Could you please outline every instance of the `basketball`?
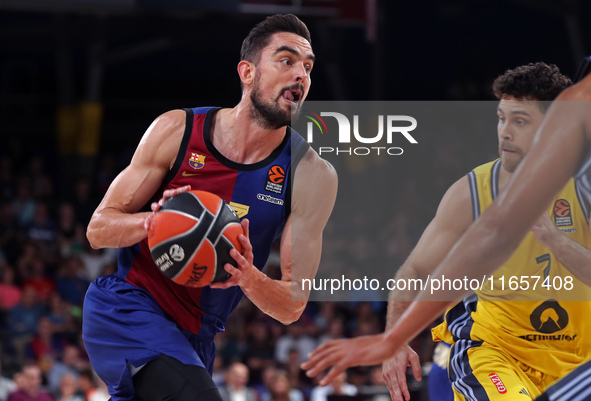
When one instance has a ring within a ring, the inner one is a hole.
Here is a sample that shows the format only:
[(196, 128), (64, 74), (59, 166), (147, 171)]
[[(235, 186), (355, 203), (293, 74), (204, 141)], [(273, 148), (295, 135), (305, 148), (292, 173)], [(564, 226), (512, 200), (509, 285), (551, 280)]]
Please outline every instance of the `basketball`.
[(164, 275), (178, 284), (191, 287), (202, 287), (227, 278), (228, 274), (223, 268), (226, 263), (238, 266), (229, 253), (233, 247), (242, 253), (238, 237), (243, 231), (240, 221), (232, 207), (218, 196), (208, 192), (195, 190), (181, 193), (165, 201), (161, 208), (153, 217), (148, 230), (148, 242), (152, 257), (156, 265)]

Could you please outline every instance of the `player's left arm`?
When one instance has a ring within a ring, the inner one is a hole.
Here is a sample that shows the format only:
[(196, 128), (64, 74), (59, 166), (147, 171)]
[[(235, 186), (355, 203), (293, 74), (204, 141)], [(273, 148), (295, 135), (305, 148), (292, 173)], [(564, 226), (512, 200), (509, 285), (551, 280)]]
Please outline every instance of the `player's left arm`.
[(237, 261), (238, 269), (228, 264), (225, 269), (233, 276), (225, 282), (212, 284), (211, 288), (227, 288), (233, 285), (239, 285), (246, 296), (263, 312), (284, 324), (290, 324), (300, 317), (307, 303), (309, 292), (303, 289), (302, 284), (303, 279), (313, 279), (319, 266), (322, 244), (322, 233), (333, 208), (337, 190), (337, 175), (332, 165), (319, 157), (311, 148), (298, 165), (293, 180), (291, 211), (283, 231), (280, 244), (281, 280), (272, 279), (252, 265), (252, 247), (248, 239), (248, 229), (244, 230), (247, 235), (238, 237), (244, 249), (242, 256), (233, 249), (230, 254)]
[(587, 285), (591, 285), (591, 278), (588, 273), (588, 268), (591, 264), (591, 250), (587, 248), (590, 244), (582, 244), (572, 239), (566, 234), (561, 231), (551, 220), (548, 214), (545, 211), (531, 229), (539, 243), (550, 250), (554, 255), (574, 276)]

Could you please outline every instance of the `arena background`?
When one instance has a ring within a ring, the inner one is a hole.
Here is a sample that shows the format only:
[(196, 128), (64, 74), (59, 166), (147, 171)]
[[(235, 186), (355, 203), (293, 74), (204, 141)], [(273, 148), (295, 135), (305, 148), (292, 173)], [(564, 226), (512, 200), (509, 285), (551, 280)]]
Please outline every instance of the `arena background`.
[[(46, 371), (45, 386), (53, 363), (57, 367), (67, 344), (78, 348), (77, 370), (87, 367), (79, 334), (81, 299), (89, 279), (113, 269), (113, 254), (90, 250), (83, 235), (84, 227), (113, 177), (127, 164), (143, 132), (156, 116), (170, 109), (207, 105), (234, 106), (241, 98), (236, 68), (241, 42), (253, 25), (269, 14), (294, 12), (309, 25), (317, 58), (309, 100), (492, 100), (491, 81), (506, 69), (537, 60), (557, 64), (566, 75), (573, 76), (579, 60), (590, 51), (591, 31), (583, 17), (591, 14), (591, 4), (575, 0), (452, 0), (389, 1), (381, 0), (222, 1), (188, 0), (0, 0), (0, 265), (3, 283), (0, 287), (0, 328), (2, 375), (12, 377), (26, 360), (35, 360)], [(276, 366), (287, 370), (292, 386), (308, 397), (314, 384), (298, 370), (298, 361), (309, 347), (327, 338), (375, 333), (384, 328), (385, 304), (380, 302), (312, 303), (298, 323), (286, 328), (262, 315), (248, 302), (242, 303), (218, 341), (220, 356), (216, 379), (223, 379), (223, 369), (237, 359), (250, 366), (250, 386), (261, 388), (262, 368)], [(473, 167), (495, 157), (494, 126), (489, 137), (479, 139), (457, 132), (425, 159), (431, 163), (423, 180), (396, 180), (399, 189), (388, 210), (377, 210), (372, 219), (388, 219), (381, 237), (392, 258), (392, 267), (402, 263), (432, 216), (445, 189)], [(343, 230), (332, 221), (345, 221), (355, 206), (354, 197), (339, 194), (333, 218), (327, 229), (326, 252), (338, 252), (345, 247), (361, 254), (377, 244), (368, 244), (365, 233), (373, 231), (372, 222), (351, 219), (359, 230)], [(351, 369), (348, 381), (359, 386), (380, 386), (376, 368)], [(14, 310), (15, 294), (32, 285), (36, 306)], [(51, 345), (35, 339), (38, 318), (49, 314)], [(413, 344), (426, 367), (431, 359), (432, 345), (425, 334)], [(370, 167), (353, 163), (339, 166), (339, 173), (365, 174)], [(413, 400), (427, 400), (425, 388), (413, 381)], [(15, 321), (24, 316), (29, 329), (21, 332)], [(55, 291), (67, 302), (63, 304), (50, 295)]]

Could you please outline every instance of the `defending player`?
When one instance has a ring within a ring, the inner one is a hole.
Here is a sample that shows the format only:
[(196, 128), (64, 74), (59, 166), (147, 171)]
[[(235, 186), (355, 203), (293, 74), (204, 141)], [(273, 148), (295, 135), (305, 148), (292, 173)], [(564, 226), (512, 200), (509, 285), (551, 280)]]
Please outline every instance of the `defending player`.
[[(319, 265), (322, 232), (335, 201), (337, 181), (335, 170), (314, 152), (301, 137), (288, 126), (293, 112), (297, 113), (308, 93), (314, 60), (308, 28), (294, 15), (275, 15), (258, 24), (243, 42), (238, 70), (243, 90), (240, 103), (232, 109), (200, 108), (170, 111), (157, 118), (142, 138), (130, 164), (113, 182), (94, 214), (86, 233), (93, 247), (120, 247), (117, 274), (100, 278), (91, 284), (84, 303), (83, 339), (94, 368), (107, 385), (113, 400), (130, 400), (136, 397), (146, 401), (166, 399), (195, 400), (222, 400), (210, 376), (215, 353), (214, 335), (223, 330), (228, 317), (244, 294), (263, 312), (287, 325), (298, 319), (307, 302), (307, 294), (298, 302), (292, 301), (292, 270), (297, 269), (299, 277), (313, 278)], [(243, 211), (245, 236), (239, 236), (244, 253), (231, 252), (239, 267), (226, 266), (231, 279), (203, 288), (191, 288), (178, 285), (166, 278), (153, 263), (148, 249), (146, 227), (164, 200), (190, 188), (213, 192)], [(272, 242), (280, 236), (281, 280), (272, 280), (258, 269), (264, 267)], [(291, 256), (292, 243), (301, 255), (293, 265)], [(150, 202), (153, 213), (139, 211)], [(283, 176), (270, 182), (270, 174)], [(268, 203), (269, 195), (277, 200)]]
[[(558, 377), (573, 369), (576, 365), (591, 356), (588, 340), (580, 333), (589, 333), (589, 327), (585, 317), (590, 312), (588, 303), (506, 302), (490, 302), (500, 295), (493, 292), (479, 291), (476, 296), (469, 297), (446, 313), (446, 323), (434, 330), (434, 337), (454, 343), (449, 367), (456, 399), (498, 399), (502, 397), (529, 400)], [(559, 74), (557, 69), (539, 63), (509, 71), (495, 81), (495, 95), (501, 100), (498, 108), (499, 118), (499, 137), (501, 160), (477, 168), (450, 188), (442, 200), (436, 216), (424, 233), (416, 248), (398, 273), (397, 278), (425, 278), (441, 261), (464, 232), (471, 226), (472, 214), (475, 219), (503, 189), (531, 144), (532, 139), (543, 118), (543, 104), (531, 100), (552, 100), (568, 83), (567, 79)], [(577, 245), (574, 239), (590, 245), (591, 239), (588, 227), (587, 202), (580, 202), (572, 180), (555, 199), (567, 200), (570, 204), (572, 227), (568, 236), (557, 229), (545, 212), (523, 243), (504, 267), (505, 274), (519, 274), (549, 273), (548, 266), (552, 265), (552, 275), (569, 275), (564, 266), (571, 268), (578, 262), (569, 255), (570, 248)], [(416, 355), (406, 346), (399, 350), (394, 358), (384, 364), (384, 372), (394, 399), (401, 399), (400, 392), (408, 399), (404, 375), (408, 361), (415, 371), (420, 368)], [(305, 366), (313, 375), (330, 360), (335, 362), (344, 355), (344, 343), (319, 349)], [(530, 324), (531, 316), (553, 313), (570, 316), (569, 322), (561, 327), (543, 328)], [(401, 316), (407, 303), (390, 303), (389, 319), (390, 327)], [(547, 333), (560, 332), (557, 340), (543, 340), (539, 330)], [(391, 300), (409, 299), (408, 294), (393, 292)], [(339, 354), (331, 359), (326, 353), (328, 349)], [(580, 256), (589, 260), (590, 256), (588, 252)], [(365, 340), (355, 339), (356, 344)], [(356, 347), (350, 343), (346, 347)]]

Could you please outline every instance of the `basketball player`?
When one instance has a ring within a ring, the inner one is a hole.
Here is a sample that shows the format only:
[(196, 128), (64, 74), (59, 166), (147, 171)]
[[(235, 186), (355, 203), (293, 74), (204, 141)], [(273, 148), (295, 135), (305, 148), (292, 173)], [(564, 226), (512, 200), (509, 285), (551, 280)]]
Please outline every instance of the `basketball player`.
[[(434, 330), (434, 337), (455, 343), (452, 349), (449, 366), (456, 399), (493, 399), (530, 400), (557, 378), (591, 356), (589, 342), (582, 333), (588, 333), (588, 303), (569, 302), (553, 305), (557, 314), (567, 313), (571, 318), (564, 327), (544, 328), (544, 332), (559, 332), (558, 340), (536, 341), (539, 328), (529, 324), (532, 316), (550, 309), (545, 302), (490, 302), (497, 294), (485, 290), (469, 297), (448, 311), (445, 323)], [(507, 183), (530, 146), (532, 139), (544, 116), (544, 105), (534, 100), (552, 100), (567, 84), (567, 79), (559, 74), (557, 69), (539, 63), (509, 71), (495, 81), (494, 90), (500, 101), (498, 109), (499, 121), (500, 160), (479, 167), (451, 187), (442, 200), (436, 216), (424, 233), (414, 251), (398, 273), (399, 278), (424, 278), (440, 263), (458, 239), (468, 230), (473, 211), (475, 217), (491, 203), (498, 193), (502, 194)], [(588, 209), (586, 201), (580, 202), (572, 179), (552, 204), (561, 199), (570, 201), (572, 226), (576, 226), (576, 236), (564, 234), (556, 228), (545, 212), (524, 241), (498, 274), (534, 274), (547, 264), (552, 266), (552, 275), (568, 275), (582, 263), (590, 261), (589, 251), (573, 240), (591, 244), (587, 218), (583, 211)], [(325, 380), (346, 366), (379, 361), (395, 351), (388, 342), (403, 330), (402, 321), (409, 325), (414, 318), (427, 314), (413, 305), (414, 314), (407, 313), (401, 318), (407, 303), (390, 304), (389, 320), (390, 328), (384, 335), (374, 338), (360, 338), (327, 345), (318, 349), (304, 366), (312, 375), (329, 365), (336, 365)], [(408, 399), (404, 374), (408, 362), (415, 371), (420, 368), (417, 356), (405, 345), (383, 367), (394, 399), (401, 399), (400, 392)], [(429, 311), (437, 302), (426, 302), (420, 306)], [(542, 266), (533, 258), (548, 254)], [(391, 294), (391, 300), (403, 298), (406, 294)], [(364, 341), (377, 342), (376, 349)], [(348, 355), (347, 350), (353, 349), (355, 356)], [(428, 313), (432, 319), (437, 314)]]
[[(118, 273), (97, 279), (88, 289), (84, 306), (83, 338), (93, 367), (105, 382), (113, 400), (222, 400), (211, 376), (215, 352), (214, 335), (222, 331), (230, 314), (244, 294), (263, 312), (286, 325), (295, 322), (304, 309), (308, 298), (292, 302), (292, 271), (297, 269), (299, 277), (310, 278), (315, 275), (321, 254), (321, 235), (335, 201), (337, 182), (335, 170), (317, 155), (289, 125), (292, 113), (298, 113), (308, 93), (314, 58), (307, 26), (293, 15), (274, 15), (254, 27), (243, 42), (238, 70), (243, 90), (240, 104), (230, 109), (204, 107), (170, 111), (158, 117), (148, 129), (140, 142), (129, 166), (114, 180), (90, 221), (86, 235), (94, 248), (119, 247)], [(166, 199), (191, 188), (213, 192), (242, 212), (244, 233), (239, 239), (244, 249), (242, 256), (234, 250), (230, 253), (238, 267), (225, 266), (231, 278), (204, 288), (191, 288), (177, 285), (163, 275), (152, 261), (147, 244), (147, 228), (154, 214)], [(273, 241), (280, 236), (281, 280), (272, 280), (259, 270), (265, 264)], [(292, 243), (301, 254), (292, 266)], [(152, 212), (141, 211), (151, 201)], [(294, 170), (293, 189), (290, 181)]]
[[(494, 82), (493, 90), (499, 101), (499, 146), (501, 157), (498, 161), (480, 166), (449, 189), (442, 201), (436, 216), (426, 230), (413, 253), (399, 271), (396, 278), (426, 278), (444, 258), (453, 245), (470, 226), (479, 211), (485, 209), (510, 177), (530, 143), (543, 118), (546, 105), (536, 102), (517, 102), (513, 99), (552, 100), (570, 84), (570, 80), (559, 73), (558, 69), (541, 62), (508, 71)], [(530, 334), (540, 334), (531, 326), (527, 332), (520, 328), (540, 302), (527, 304), (512, 302), (489, 303), (481, 301), (496, 294), (485, 291), (477, 291), (478, 298), (471, 299), (470, 306), (475, 311), (468, 316), (463, 302), (446, 314), (446, 323), (434, 330), (434, 338), (455, 344), (451, 351), (450, 377), (452, 378), (457, 399), (463, 399), (463, 393), (468, 392), (480, 398), (494, 399), (503, 396), (488, 376), (492, 372), (500, 376), (508, 393), (516, 386), (516, 392), (532, 387), (539, 395), (538, 387), (545, 387), (559, 375), (555, 363), (578, 345), (563, 341), (556, 344), (532, 343), (518, 337)], [(420, 366), (417, 355), (406, 345), (391, 359), (385, 362), (383, 372), (395, 400), (401, 400), (400, 392), (409, 400), (405, 374), (408, 363), (420, 379)], [(548, 216), (544, 215), (543, 224), (524, 242), (505, 268), (510, 273), (517, 266), (522, 269), (529, 266), (532, 273), (536, 271), (538, 263), (528, 264), (523, 255), (543, 255), (547, 253), (544, 238), (552, 227)], [(568, 196), (564, 190), (560, 198), (573, 202), (580, 218), (575, 224), (578, 235), (571, 238), (591, 244), (591, 237), (573, 186)], [(416, 294), (400, 291), (392, 291), (388, 325), (392, 326), (408, 306), (408, 302), (395, 302), (412, 300)], [(528, 365), (514, 367), (501, 359), (498, 367), (492, 363), (497, 353), (496, 348), (506, 348), (506, 343), (520, 350), (518, 359)], [(530, 386), (516, 372), (552, 372), (546, 382)], [(538, 365), (531, 353), (542, 351), (557, 354), (552, 365)], [(567, 333), (575, 335), (583, 329), (571, 320)], [(547, 247), (557, 255), (561, 255), (562, 248), (551, 243)], [(447, 329), (451, 327), (472, 327), (454, 333), (456, 337)], [(446, 388), (437, 388), (438, 399), (442, 400)], [(478, 360), (487, 359), (488, 363), (479, 370)], [(573, 369), (571, 358), (567, 357), (569, 370)], [(484, 343), (473, 346), (475, 337)], [(494, 328), (500, 326), (506, 329), (499, 333)], [(489, 321), (488, 316), (497, 316), (494, 322)], [(574, 304), (568, 303), (569, 308), (580, 308)], [(438, 345), (443, 351), (448, 348)], [(493, 345), (493, 352), (488, 348)]]

